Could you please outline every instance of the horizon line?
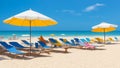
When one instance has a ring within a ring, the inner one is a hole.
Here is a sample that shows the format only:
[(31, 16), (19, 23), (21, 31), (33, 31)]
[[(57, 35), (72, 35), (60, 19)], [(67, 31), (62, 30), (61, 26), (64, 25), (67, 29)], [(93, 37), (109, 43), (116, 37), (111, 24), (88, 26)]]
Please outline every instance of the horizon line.
[[(92, 31), (90, 30), (31, 30), (34, 31)], [(0, 30), (1, 31), (30, 31), (28, 30)]]

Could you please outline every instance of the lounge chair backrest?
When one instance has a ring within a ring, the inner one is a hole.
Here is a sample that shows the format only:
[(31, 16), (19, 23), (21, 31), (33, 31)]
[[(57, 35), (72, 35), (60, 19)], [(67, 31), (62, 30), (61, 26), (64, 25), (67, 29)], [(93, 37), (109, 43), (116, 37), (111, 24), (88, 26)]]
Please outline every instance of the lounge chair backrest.
[(47, 41), (42, 37), (44, 36), (40, 36), (38, 39), (40, 40), (38, 41), (41, 41), (45, 43), (47, 43)]
[(81, 42), (85, 43), (88, 42), (84, 39), (80, 39)]
[(91, 40), (90, 38), (86, 38), (86, 39), (89, 43)]
[(81, 41), (77, 38), (74, 38), (74, 40), (78, 43)]
[(75, 43), (83, 46), (85, 44), (81, 41), (79, 40), (81, 39), (75, 38), (73, 39), (77, 42)]
[(39, 46), (37, 42), (35, 44), (35, 48), (39, 48)]
[(49, 38), (49, 41), (54, 45), (58, 46), (62, 46), (62, 44), (55, 39), (51, 38)]
[(17, 42), (9, 42), (10, 44), (16, 47), (20, 48), (24, 48), (24, 46), (23, 46)]
[(75, 43), (83, 46), (85, 45), (80, 39), (76, 38), (73, 39), (77, 42)]
[(116, 37), (114, 37), (117, 42), (118, 40), (118, 38)]
[(21, 41), (27, 44), (30, 44), (25, 40), (23, 40)]
[(70, 42), (66, 39), (61, 38), (58, 40), (60, 40), (65, 43), (69, 43)]
[(42, 47), (45, 47), (46, 45), (44, 42), (40, 41), (38, 41)]
[(64, 42), (70, 42), (66, 39), (63, 39)]
[(13, 46), (10, 45), (5, 42), (0, 42), (1, 45), (4, 46), (4, 47), (8, 52), (16, 54), (24, 54), (24, 53), (18, 50)]
[(60, 39), (63, 43), (68, 44), (72, 44), (66, 39), (64, 39), (60, 38), (59, 41)]
[(114, 41), (113, 38), (109, 37), (111, 38), (106, 39), (109, 41)]
[(63, 40), (63, 41), (68, 44), (72, 44), (66, 39)]
[(49, 39), (52, 43), (56, 43), (58, 42), (54, 39), (50, 38)]
[(99, 42), (103, 42), (105, 41), (101, 38), (94, 38)]
[(75, 41), (73, 40), (71, 40), (72, 44), (75, 44)]
[(63, 38), (59, 38), (59, 41), (60, 39), (63, 43)]
[(10, 53), (19, 54), (23, 54), (25, 53), (18, 50), (14, 47), (10, 47), (12, 48), (7, 49)]
[(0, 42), (0, 44), (6, 48), (7, 50), (7, 48), (11, 48), (12, 46), (7, 44), (6, 42)]
[(66, 39), (61, 38), (58, 40), (61, 40), (63, 42), (70, 42)]
[(117, 39), (119, 38), (115, 37), (113, 38)]
[(32, 45), (31, 46), (33, 45), (28, 42), (29, 41), (24, 40), (20, 40), (25, 44), (28, 45)]

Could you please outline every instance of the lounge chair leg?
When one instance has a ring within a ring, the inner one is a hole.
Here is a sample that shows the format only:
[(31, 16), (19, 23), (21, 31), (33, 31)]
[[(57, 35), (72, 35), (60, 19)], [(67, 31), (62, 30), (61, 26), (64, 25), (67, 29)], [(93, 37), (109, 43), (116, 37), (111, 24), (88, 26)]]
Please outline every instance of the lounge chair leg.
[(40, 51), (39, 54), (40, 55), (42, 51)]
[(65, 48), (65, 53), (69, 52), (68, 51), (68, 48)]
[(49, 52), (44, 49), (43, 48), (43, 52), (50, 54), (49, 53)]
[(17, 56), (18, 55), (15, 55), (15, 60)]
[(31, 52), (29, 50), (28, 55), (29, 56), (31, 56)]
[(26, 55), (23, 55), (23, 59), (24, 57)]
[(45, 49), (43, 49), (44, 52), (48, 54), (49, 54), (51, 53), (47, 50), (46, 52)]
[(50, 52), (48, 51), (44, 51), (48, 54), (50, 54)]
[(47, 53), (50, 54), (50, 52)]
[(3, 53), (7, 50), (2, 50), (0, 53), (1, 54), (5, 54)]
[(79, 46), (80, 49), (83, 47)]
[(87, 50), (86, 46), (85, 49), (86, 50)]

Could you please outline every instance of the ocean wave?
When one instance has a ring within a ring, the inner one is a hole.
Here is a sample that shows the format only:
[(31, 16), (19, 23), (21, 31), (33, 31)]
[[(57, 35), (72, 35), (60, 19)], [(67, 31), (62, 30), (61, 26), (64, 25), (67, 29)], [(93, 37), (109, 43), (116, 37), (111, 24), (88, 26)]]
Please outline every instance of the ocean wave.
[(20, 36), (27, 37), (31, 35), (28, 34), (24, 34)]

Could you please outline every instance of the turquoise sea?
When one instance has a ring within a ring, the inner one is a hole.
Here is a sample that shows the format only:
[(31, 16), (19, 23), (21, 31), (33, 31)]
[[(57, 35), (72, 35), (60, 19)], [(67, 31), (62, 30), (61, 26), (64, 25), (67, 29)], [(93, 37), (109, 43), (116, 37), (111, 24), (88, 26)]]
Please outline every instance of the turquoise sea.
[[(41, 35), (46, 36), (51, 36), (49, 35), (54, 34), (56, 36), (64, 36), (62, 35), (67, 36), (102, 36), (103, 34), (104, 33), (99, 33), (88, 31), (32, 31), (32, 36), (36, 37), (35, 36), (37, 37)], [(25, 36), (29, 35), (29, 31), (0, 31), (0, 36), (7, 37), (9, 37), (13, 35), (17, 35), (18, 37)], [(112, 31), (114, 32), (109, 32), (105, 34), (108, 36), (120, 36), (120, 31)]]

